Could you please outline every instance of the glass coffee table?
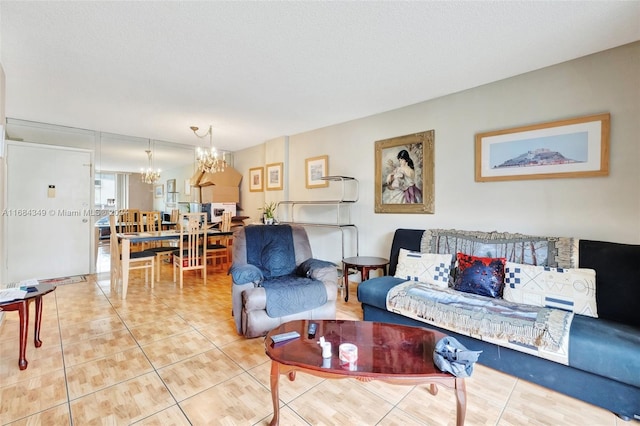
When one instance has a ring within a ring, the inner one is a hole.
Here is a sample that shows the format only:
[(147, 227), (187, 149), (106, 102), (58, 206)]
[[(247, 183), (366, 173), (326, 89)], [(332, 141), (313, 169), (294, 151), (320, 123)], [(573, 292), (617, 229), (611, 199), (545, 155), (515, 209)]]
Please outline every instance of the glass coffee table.
[[(407, 385), (430, 384), (429, 392), (436, 395), (438, 383), (454, 390), (456, 398), (456, 424), (460, 426), (464, 424), (466, 409), (466, 390), (464, 378), (457, 378), (451, 374), (440, 371), (433, 362), (433, 352), (436, 342), (444, 337), (443, 333), (418, 327), (363, 321), (327, 320), (298, 320), (282, 324), (268, 333), (265, 339), (265, 352), (272, 361), (270, 381), (274, 413), (271, 425), (279, 425), (279, 375), (286, 374), (291, 381), (295, 380), (296, 371), (300, 371), (324, 378), (345, 378), (352, 377), (363, 381), (378, 380), (394, 384)], [(338, 355), (339, 347), (341, 343), (353, 343), (357, 348), (357, 360), (351, 365), (341, 363)], [(300, 333), (300, 338), (281, 343), (274, 344), (270, 336), (293, 331)], [(331, 358), (322, 358), (322, 349), (317, 343), (320, 337), (331, 343)], [(310, 338), (307, 334), (308, 327), (311, 322), (318, 324), (315, 337)]]

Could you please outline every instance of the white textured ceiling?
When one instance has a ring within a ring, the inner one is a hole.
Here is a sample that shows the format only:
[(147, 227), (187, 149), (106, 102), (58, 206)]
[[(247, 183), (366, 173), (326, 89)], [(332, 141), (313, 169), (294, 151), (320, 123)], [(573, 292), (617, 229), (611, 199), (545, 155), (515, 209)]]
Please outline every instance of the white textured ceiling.
[(424, 101), (611, 48), (640, 39), (640, 1), (394, 2), (225, 2), (139, 1), (33, 2), (0, 1), (0, 59), (6, 75), (6, 113), (9, 117), (194, 145), (207, 145), (188, 129), (193, 124), (205, 129), (213, 123), (215, 146), (234, 151), (284, 135), (290, 135)]

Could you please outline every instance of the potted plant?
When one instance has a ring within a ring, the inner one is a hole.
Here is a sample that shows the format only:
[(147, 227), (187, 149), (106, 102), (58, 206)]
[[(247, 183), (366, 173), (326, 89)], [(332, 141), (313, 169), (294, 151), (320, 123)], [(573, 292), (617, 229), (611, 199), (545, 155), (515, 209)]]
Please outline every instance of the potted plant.
[(275, 202), (271, 202), (269, 203), (265, 203), (264, 207), (262, 208), (263, 212), (263, 216), (264, 222), (265, 224), (270, 225), (274, 223), (275, 216), (276, 204)]

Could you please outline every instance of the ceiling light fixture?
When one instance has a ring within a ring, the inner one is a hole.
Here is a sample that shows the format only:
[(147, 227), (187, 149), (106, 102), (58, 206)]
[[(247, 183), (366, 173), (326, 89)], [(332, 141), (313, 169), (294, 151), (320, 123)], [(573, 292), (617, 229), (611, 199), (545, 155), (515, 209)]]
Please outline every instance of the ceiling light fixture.
[(224, 159), (224, 153), (219, 154), (214, 147), (212, 141), (212, 125), (210, 125), (207, 132), (203, 135), (200, 135), (196, 132), (200, 129), (196, 126), (191, 126), (190, 128), (198, 138), (204, 138), (209, 135), (210, 143), (209, 149), (203, 149), (199, 147), (197, 149), (197, 161), (199, 170), (206, 173), (211, 173), (222, 172), (227, 165)]
[(142, 182), (149, 184), (153, 184), (157, 182), (160, 178), (161, 174), (161, 169), (154, 170), (152, 157), (151, 144), (150, 138), (148, 144), (149, 144), (148, 149), (144, 151), (147, 153), (148, 159), (148, 167), (146, 170), (141, 167), (141, 178)]

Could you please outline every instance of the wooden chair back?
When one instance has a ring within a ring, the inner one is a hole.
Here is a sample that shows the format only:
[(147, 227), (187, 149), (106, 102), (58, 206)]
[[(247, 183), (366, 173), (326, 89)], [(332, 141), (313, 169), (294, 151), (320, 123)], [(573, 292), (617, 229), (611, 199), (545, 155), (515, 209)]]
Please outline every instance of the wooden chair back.
[(206, 213), (181, 213), (177, 222), (180, 235), (179, 242), (179, 248), (176, 255), (174, 255), (174, 282), (176, 282), (176, 271), (180, 270), (180, 288), (183, 288), (183, 277), (184, 271), (191, 270), (201, 270), (206, 286), (206, 230), (207, 226), (206, 219)]

